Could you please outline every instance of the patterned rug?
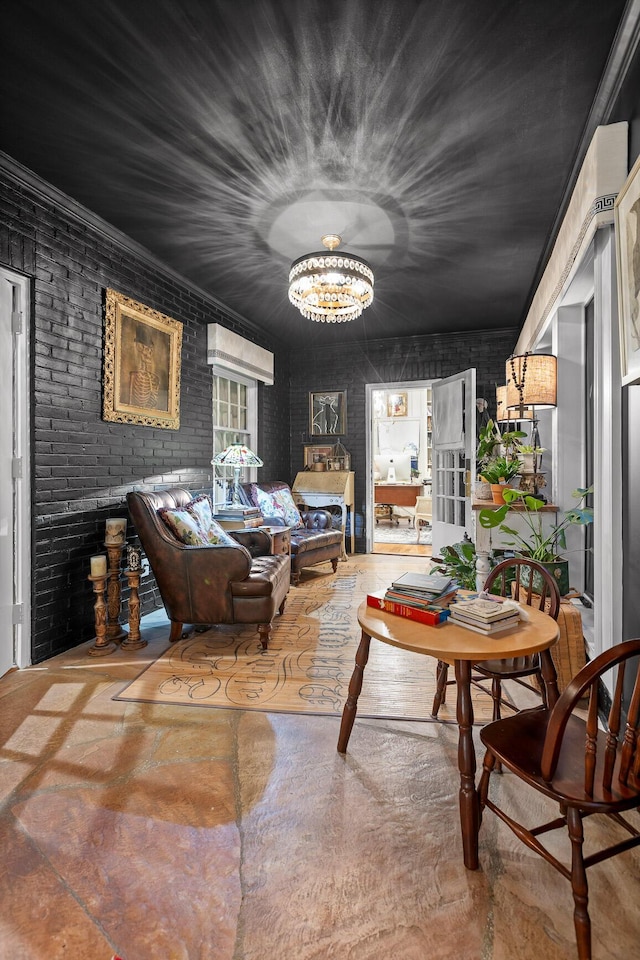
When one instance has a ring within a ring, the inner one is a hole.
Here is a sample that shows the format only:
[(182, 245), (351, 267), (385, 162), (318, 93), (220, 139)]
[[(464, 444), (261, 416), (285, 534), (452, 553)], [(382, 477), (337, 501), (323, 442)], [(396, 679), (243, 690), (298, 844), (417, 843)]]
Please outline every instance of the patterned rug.
[(373, 539), (374, 543), (380, 542), (385, 543), (415, 544), (428, 545), (432, 543), (432, 532), (430, 527), (422, 527), (420, 533), (419, 541), (416, 529), (411, 525), (407, 525), (406, 521), (400, 521), (399, 525), (386, 523), (382, 523), (375, 525), (373, 533)]
[[(161, 703), (292, 713), (341, 716), (360, 636), (356, 610), (366, 593), (382, 589), (405, 570), (426, 570), (424, 558), (377, 555), (357, 555), (340, 564), (336, 576), (321, 566), (304, 571), (301, 586), (290, 590), (283, 616), (275, 618), (268, 649), (262, 650), (254, 627), (218, 626), (176, 642), (113, 699)], [(373, 639), (358, 706), (359, 717), (433, 721), (430, 715), (435, 689), (435, 659), (394, 648)], [(491, 720), (491, 697), (473, 689), (476, 723)], [(455, 686), (450, 686), (438, 720), (455, 723)]]

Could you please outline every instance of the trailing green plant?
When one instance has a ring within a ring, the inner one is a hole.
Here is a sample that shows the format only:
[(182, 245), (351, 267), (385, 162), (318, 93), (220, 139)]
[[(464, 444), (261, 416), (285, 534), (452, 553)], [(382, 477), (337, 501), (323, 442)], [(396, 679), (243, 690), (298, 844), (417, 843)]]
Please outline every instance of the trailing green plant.
[[(584, 505), (586, 499), (593, 491), (593, 486), (574, 490), (572, 495), (577, 501), (574, 507), (566, 512), (560, 521), (551, 525), (546, 532), (543, 528), (543, 516), (542, 509), (545, 505), (542, 500), (520, 491), (507, 488), (504, 492), (505, 504), (494, 510), (481, 509), (478, 514), (478, 521), (485, 530), (499, 527), (501, 531), (513, 539), (505, 542), (523, 556), (544, 563), (552, 563), (561, 559), (560, 552), (566, 550), (566, 530), (571, 524), (586, 525), (593, 521), (593, 508)], [(528, 533), (522, 533), (506, 525), (504, 521), (510, 510), (517, 504), (522, 504), (521, 515), (528, 529)]]
[(510, 460), (518, 452), (521, 438), (526, 437), (526, 432), (515, 430), (501, 432), (493, 420), (489, 419), (479, 432), (476, 452), (477, 472), (482, 475), (482, 468), (496, 457), (498, 448), (502, 447), (505, 457)]
[(479, 472), (482, 466), (492, 458), (497, 448), (501, 442), (501, 436), (499, 430), (493, 420), (489, 419), (485, 425), (479, 430), (477, 448), (476, 452), (477, 466)]
[(491, 484), (497, 484), (508, 481), (518, 474), (522, 468), (519, 459), (513, 459), (503, 456), (490, 459), (482, 468), (480, 476), (487, 482)]
[(518, 454), (521, 449), (521, 439), (527, 436), (526, 432), (519, 430), (502, 431), (501, 438), (501, 444), (504, 454), (508, 459), (512, 459)]

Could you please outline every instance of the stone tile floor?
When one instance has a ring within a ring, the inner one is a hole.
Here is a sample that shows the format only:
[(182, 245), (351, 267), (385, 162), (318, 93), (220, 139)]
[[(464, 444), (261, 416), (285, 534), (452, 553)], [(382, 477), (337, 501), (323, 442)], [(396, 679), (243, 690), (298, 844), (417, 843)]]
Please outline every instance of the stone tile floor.
[[(339, 719), (112, 701), (111, 696), (166, 648), (167, 629), (160, 614), (142, 622), (147, 649), (95, 659), (86, 656), (87, 644), (36, 667), (0, 679), (0, 819), (0, 956), (19, 960), (109, 960), (115, 954), (127, 960), (512, 960), (575, 960), (570, 886), (488, 814), (481, 835), (481, 869), (472, 873), (463, 869), (457, 812), (456, 727), (446, 724), (356, 720), (346, 759), (336, 753)], [(590, 871), (594, 960), (640, 958), (640, 853), (636, 850)], [(506, 773), (497, 779), (496, 790), (511, 795), (516, 809), (539, 813), (545, 802), (528, 796)]]

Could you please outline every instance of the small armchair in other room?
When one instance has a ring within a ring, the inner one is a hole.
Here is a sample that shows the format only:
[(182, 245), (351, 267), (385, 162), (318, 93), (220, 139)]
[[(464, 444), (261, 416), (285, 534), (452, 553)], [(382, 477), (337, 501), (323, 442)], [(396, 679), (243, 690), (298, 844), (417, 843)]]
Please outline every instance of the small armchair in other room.
[(257, 624), (262, 647), (266, 649), (275, 613), (283, 611), (290, 582), (290, 559), (288, 555), (270, 555), (270, 537), (259, 530), (225, 531), (213, 520), (211, 503), (206, 495), (194, 498), (190, 492), (180, 487), (156, 492), (130, 492), (127, 497), (131, 518), (156, 580), (171, 626), (170, 641), (180, 639), (184, 624)]

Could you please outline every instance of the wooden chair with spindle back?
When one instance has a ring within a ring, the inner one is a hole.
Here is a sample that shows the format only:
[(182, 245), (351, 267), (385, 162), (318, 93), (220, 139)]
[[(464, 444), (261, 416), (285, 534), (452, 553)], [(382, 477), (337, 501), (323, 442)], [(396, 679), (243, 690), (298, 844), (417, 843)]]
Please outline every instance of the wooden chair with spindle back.
[[(484, 591), (507, 597), (513, 596), (526, 605), (538, 607), (554, 619), (558, 619), (560, 608), (560, 596), (557, 585), (551, 574), (539, 564), (529, 559), (513, 557), (501, 562), (491, 571), (484, 584)], [(501, 703), (514, 709), (512, 704), (502, 698), (502, 680), (512, 679), (522, 683), (524, 677), (536, 677), (538, 682), (536, 686), (525, 682), (524, 685), (536, 692), (544, 698), (544, 684), (541, 677), (539, 656), (535, 654), (526, 657), (478, 662), (473, 667), (472, 683), (482, 688), (482, 680), (492, 679), (491, 692), (493, 703), (493, 721), (501, 717)], [(445, 701), (447, 686), (456, 681), (448, 681), (448, 664), (439, 660), (436, 673), (436, 689), (431, 715), (436, 718), (440, 707)], [(527, 568), (528, 584), (523, 583), (523, 568)]]
[[(525, 845), (541, 856), (571, 882), (574, 901), (574, 922), (579, 960), (591, 960), (591, 927), (588, 909), (587, 869), (597, 863), (640, 845), (640, 830), (621, 813), (640, 807), (640, 638), (623, 642), (609, 649), (584, 666), (569, 683), (553, 708), (536, 707), (488, 724), (480, 730), (480, 737), (487, 749), (479, 789), (481, 810), (491, 809)], [(559, 803), (560, 817), (536, 827), (527, 827), (517, 821), (489, 798), (490, 777), (498, 761), (527, 785)], [(585, 857), (583, 850), (583, 818), (593, 814), (603, 814), (615, 822), (623, 833), (624, 838)], [(563, 863), (539, 839), (541, 835), (567, 826), (571, 851), (570, 866)], [(598, 714), (600, 680), (611, 668), (617, 668), (611, 706), (605, 724)], [(623, 735), (621, 731), (625, 692), (627, 696), (627, 717)], [(631, 673), (630, 682), (625, 687), (625, 673)], [(587, 710), (581, 702), (586, 695), (589, 699)]]

